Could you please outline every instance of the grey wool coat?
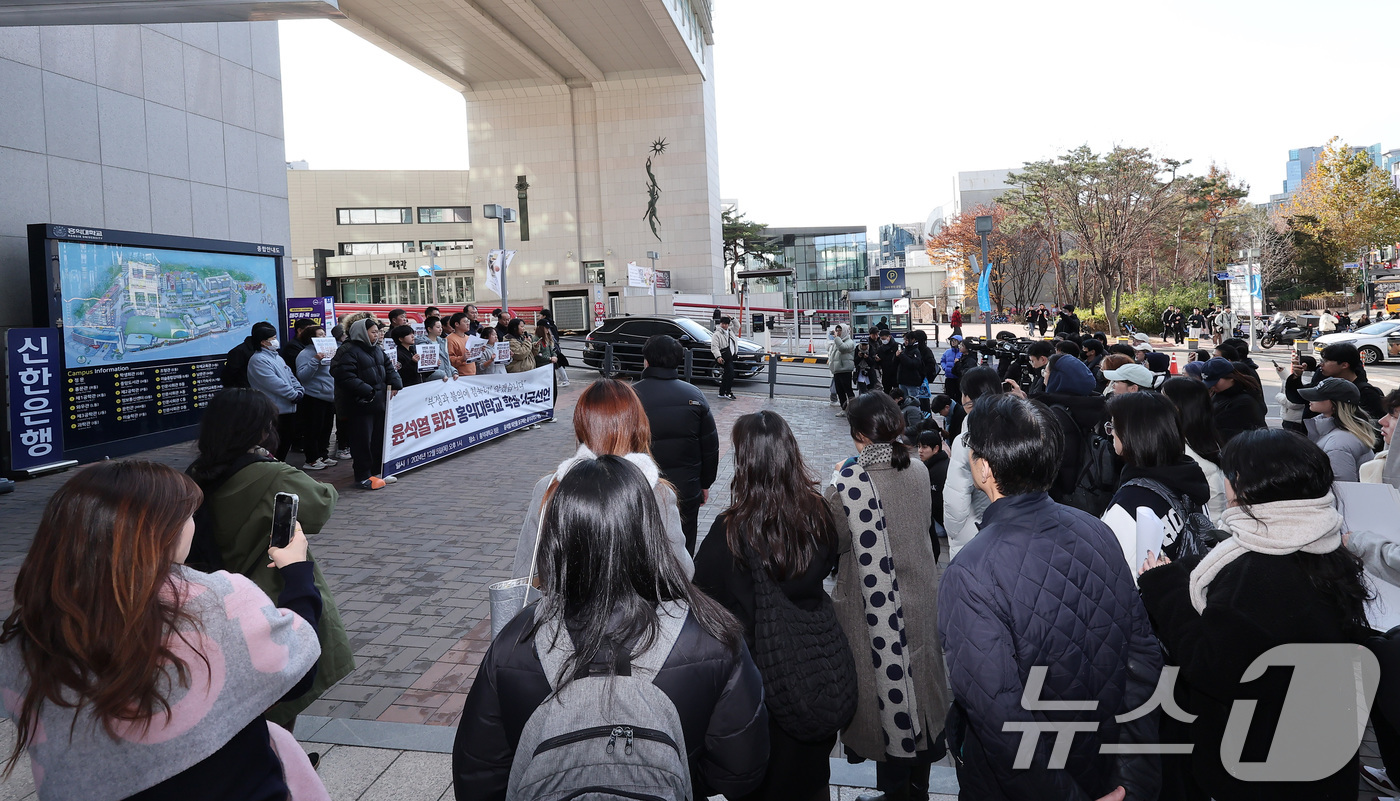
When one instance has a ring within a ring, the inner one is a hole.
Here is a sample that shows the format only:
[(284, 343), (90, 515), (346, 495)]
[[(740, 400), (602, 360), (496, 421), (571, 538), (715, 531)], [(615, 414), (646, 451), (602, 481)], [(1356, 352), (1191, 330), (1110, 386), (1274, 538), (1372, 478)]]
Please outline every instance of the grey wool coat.
[[(929, 531), (932, 514), (927, 469), (916, 457), (906, 469), (897, 472), (888, 462), (870, 464), (867, 470), (882, 505), (899, 588), (921, 726), (927, 745), (932, 743), (942, 731), (951, 700), (937, 626), (938, 579)], [(855, 716), (841, 736), (842, 741), (853, 753), (870, 760), (885, 761), (884, 745), (877, 702), (877, 689), (861, 586), (861, 575), (852, 551), (851, 532), (834, 486), (829, 484), (824, 495), (838, 525), (840, 559), (833, 598), (838, 618), (852, 648), (858, 681), (858, 698)]]

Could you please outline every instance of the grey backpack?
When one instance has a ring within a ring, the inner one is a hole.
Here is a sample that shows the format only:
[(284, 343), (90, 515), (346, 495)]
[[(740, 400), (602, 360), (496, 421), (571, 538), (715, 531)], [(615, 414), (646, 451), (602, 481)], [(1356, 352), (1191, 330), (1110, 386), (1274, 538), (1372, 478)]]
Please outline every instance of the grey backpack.
[(554, 621), (541, 626), (533, 641), (553, 694), (535, 710), (524, 727), (513, 759), (506, 801), (596, 801), (622, 799), (653, 801), (690, 801), (692, 788), (682, 725), (673, 702), (653, 681), (675, 644), (690, 610), (684, 603), (668, 602), (658, 607), (658, 629), (654, 643), (646, 652), (621, 661), (614, 676), (579, 676), (559, 691), (556, 685), (563, 664), (573, 650), (569, 635)]

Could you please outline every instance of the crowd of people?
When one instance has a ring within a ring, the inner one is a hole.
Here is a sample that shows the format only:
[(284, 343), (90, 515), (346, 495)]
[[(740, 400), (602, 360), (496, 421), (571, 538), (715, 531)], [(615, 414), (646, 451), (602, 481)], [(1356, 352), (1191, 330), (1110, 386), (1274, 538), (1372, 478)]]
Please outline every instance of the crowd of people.
[[(948, 369), (915, 331), (897, 346), (878, 328), (860, 343), (838, 329), (832, 368), (853, 454), (829, 468), (810, 465), (787, 420), (769, 409), (739, 416), (728, 433), (734, 466), (727, 502), (701, 541), (697, 516), (718, 476), (720, 435), (704, 393), (677, 377), (684, 349), (667, 335), (647, 340), (640, 381), (596, 380), (579, 394), (572, 421), (577, 450), (536, 483), (522, 522), (513, 570), (540, 592), (493, 640), (466, 699), (452, 757), (457, 799), (599, 797), (827, 799), (835, 744), (853, 761), (875, 762), (875, 801), (926, 798), (932, 765), (950, 756), (964, 799), (1352, 799), (1363, 771), (1355, 748), (1299, 779), (1242, 776), (1238, 762), (1268, 758), (1267, 739), (1231, 744), (1239, 704), (1249, 705), (1261, 732), (1285, 725), (1288, 674), (1253, 675), (1257, 659), (1291, 642), (1370, 648), (1385, 687), (1400, 674), (1400, 634), (1373, 630), (1363, 569), (1400, 582), (1400, 546), (1388, 532), (1350, 530), (1335, 504), (1335, 481), (1398, 481), (1387, 449), (1400, 416), (1400, 390), (1381, 397), (1351, 346), (1329, 346), (1318, 363), (1279, 364), (1285, 427), (1267, 428), (1258, 371), (1242, 342), (1226, 338), (1173, 377), (1155, 350), (1067, 332), (1029, 348), (1026, 375), (1009, 375), (1015, 363), (984, 364), (961, 342)], [(331, 519), (337, 492), (283, 461), (282, 436), (329, 436), (328, 413), (354, 453), (375, 438), (375, 412), (418, 350), (393, 326), (400, 367), (389, 361), (372, 317), (358, 318), (334, 356), (307, 355), (314, 333), (289, 360), (255, 329), (244, 368), (253, 387), (224, 389), (205, 413), (197, 457), (184, 475), (153, 462), (115, 461), (84, 468), (52, 497), (16, 583), (14, 609), (0, 634), (0, 681), (19, 731), (8, 765), (27, 752), (54, 798), (204, 798), (217, 785), (225, 799), (324, 798), (314, 762), (287, 734), (297, 713), (355, 666), (330, 588), (306, 545)], [(1400, 702), (1383, 689), (1370, 713), (1385, 765), (1400, 771)], [(436, 315), (422, 333), (461, 375), (461, 338), (500, 333), (454, 314), (445, 339)], [(279, 491), (301, 497), (296, 536), (282, 549), (266, 537)], [(520, 358), (549, 355), (550, 330), (528, 340), (519, 321), (498, 321)], [(1354, 663), (1343, 659), (1330, 681), (1354, 684)], [(332, 407), (288, 421), (308, 398)], [(1368, 780), (1393, 789), (1387, 771), (1367, 767)], [(1142, 532), (1161, 532), (1143, 555)]]
[[(255, 389), (275, 404), (278, 442), (273, 455), (284, 462), (294, 449), (305, 454), (304, 471), (319, 471), (352, 459), (356, 486), (374, 491), (396, 482), (394, 476), (382, 476), (384, 428), (388, 401), (402, 388), (430, 381), (448, 381), (463, 376), (524, 372), (545, 365), (553, 366), (555, 386), (568, 386), (568, 359), (559, 345), (559, 332), (548, 309), (539, 312), (539, 322), (530, 330), (524, 320), (498, 308), (492, 314), (495, 324), (482, 324), (477, 306), (470, 304), (445, 319), (439, 307), (427, 306), (421, 326), (416, 326), (402, 308), (390, 311), (387, 323), (364, 311), (343, 315), (329, 333), (317, 319), (297, 319), (286, 343), (279, 342), (277, 328), (268, 322), (255, 323), (247, 339), (228, 353), (221, 377), (224, 387)], [(509, 362), (497, 355), (497, 342), (509, 343)], [(423, 345), (436, 349), (436, 358), (423, 359)], [(337, 447), (330, 447), (334, 432)]]

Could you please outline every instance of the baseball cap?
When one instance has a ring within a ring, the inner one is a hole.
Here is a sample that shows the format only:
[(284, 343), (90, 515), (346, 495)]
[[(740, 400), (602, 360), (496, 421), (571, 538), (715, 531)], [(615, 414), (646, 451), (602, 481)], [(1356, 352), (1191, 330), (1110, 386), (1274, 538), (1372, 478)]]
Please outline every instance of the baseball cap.
[(1202, 372), (1202, 379), (1205, 384), (1212, 387), (1222, 378), (1234, 372), (1235, 368), (1232, 362), (1223, 358), (1216, 357), (1207, 361)]
[(1133, 339), (1139, 342), (1150, 344), (1150, 338), (1147, 334), (1140, 332), (1133, 335)]
[(1339, 377), (1327, 378), (1310, 388), (1300, 388), (1297, 393), (1305, 399), (1311, 401), (1325, 400), (1342, 401), (1357, 403), (1360, 399), (1359, 390), (1353, 382)]
[(1144, 351), (1151, 352), (1154, 350), (1150, 344), (1139, 341), (1132, 346), (1136, 351)]
[(1182, 369), (1185, 374), (1198, 378), (1203, 377), (1206, 362), (1202, 361), (1193, 361), (1186, 364)]
[(1134, 363), (1130, 363), (1113, 370), (1107, 370), (1102, 373), (1104, 377), (1112, 381), (1123, 381), (1147, 388), (1153, 388), (1157, 376), (1145, 366)]

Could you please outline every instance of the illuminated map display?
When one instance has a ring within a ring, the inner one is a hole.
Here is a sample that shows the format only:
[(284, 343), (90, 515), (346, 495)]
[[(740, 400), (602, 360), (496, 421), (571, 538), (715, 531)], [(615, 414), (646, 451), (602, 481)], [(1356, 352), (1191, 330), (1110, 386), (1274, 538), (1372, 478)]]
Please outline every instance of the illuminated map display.
[(254, 322), (267, 321), (281, 329), (277, 295), (278, 259), (264, 256), (163, 249), (104, 243), (56, 241), (61, 285), (65, 366), (71, 369), (219, 357), (244, 340)]

